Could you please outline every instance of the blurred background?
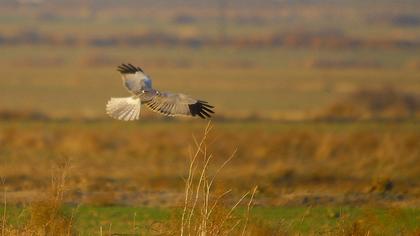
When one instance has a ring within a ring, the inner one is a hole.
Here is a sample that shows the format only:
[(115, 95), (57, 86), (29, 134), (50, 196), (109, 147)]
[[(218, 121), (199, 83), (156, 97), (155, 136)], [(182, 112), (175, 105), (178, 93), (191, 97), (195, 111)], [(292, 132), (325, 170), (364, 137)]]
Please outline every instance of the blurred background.
[(258, 184), (257, 203), (263, 206), (283, 206), (380, 204), (411, 207), (420, 205), (420, 32), (420, 2), (415, 0), (351, 1), (329, 0), (288, 1), (284, 0), (174, 0), (170, 1), (98, 0), (79, 1), (61, 0), (1, 0), (0, 5), (0, 173), (10, 202), (32, 202), (40, 197), (39, 192), (48, 187), (53, 163), (65, 157), (71, 159), (73, 168), (69, 175), (67, 202), (101, 205), (172, 206), (181, 200), (190, 147), (194, 146), (193, 135), (200, 137), (207, 122), (198, 119), (164, 118), (143, 108), (140, 121), (127, 123), (111, 120), (105, 113), (105, 104), (110, 97), (127, 96), (116, 67), (123, 62), (140, 66), (153, 79), (154, 87), (163, 91), (183, 92), (207, 101), (216, 107), (209, 147), (214, 156), (215, 169), (237, 148), (236, 156), (220, 175), (220, 181), (216, 188), (233, 188), (237, 193)]
[[(1, 78), (0, 104), (3, 110), (29, 110), (43, 113), (47, 116), (104, 118), (103, 105), (111, 95), (125, 94), (115, 68), (121, 63), (128, 62), (141, 66), (152, 77), (157, 88), (164, 90), (184, 91), (210, 101), (218, 107), (218, 117), (255, 117), (278, 119), (299, 119), (312, 118), (333, 104), (357, 117), (414, 115), (418, 106), (418, 96), (420, 89), (420, 61), (419, 57), (420, 37), (419, 3), (415, 1), (386, 1), (376, 2), (354, 1), (257, 1), (165, 1), (157, 3), (153, 1), (82, 1), (4, 0), (1, 4), (0, 33), (1, 59)], [(387, 94), (390, 89), (398, 99), (377, 98), (383, 93)], [(352, 100), (345, 104), (335, 104), (345, 98)]]

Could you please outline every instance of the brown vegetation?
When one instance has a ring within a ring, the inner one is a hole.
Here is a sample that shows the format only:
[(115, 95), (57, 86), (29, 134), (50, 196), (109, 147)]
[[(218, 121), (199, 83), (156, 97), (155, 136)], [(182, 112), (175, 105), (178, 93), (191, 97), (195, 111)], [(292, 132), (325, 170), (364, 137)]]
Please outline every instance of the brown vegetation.
[(342, 120), (377, 119), (418, 119), (420, 112), (420, 96), (416, 94), (399, 91), (392, 87), (373, 88), (375, 89), (360, 89), (350, 94), (346, 98), (331, 105), (318, 117), (319, 119), (334, 120)]
[[(287, 224), (270, 225), (260, 219), (254, 219), (251, 215), (253, 203), (262, 204), (264, 198), (278, 194), (283, 195), (292, 189), (298, 187), (293, 187), (293, 179), (297, 177), (293, 171), (284, 171), (282, 177), (277, 178), (278, 183), (272, 182), (274, 188), (288, 187), (286, 191), (268, 193), (267, 184), (256, 194), (257, 188), (245, 193), (238, 193), (238, 189), (245, 189), (254, 182), (241, 172), (241, 161), (253, 165), (259, 165), (250, 159), (246, 159), (243, 151), (234, 152), (229, 158), (221, 158), (220, 146), (215, 143), (208, 125), (202, 138), (196, 141), (188, 163), (189, 167), (183, 175), (187, 176), (182, 199), (170, 198), (172, 205), (182, 201), (181, 207), (175, 207), (173, 216), (169, 221), (155, 222), (151, 228), (139, 229), (133, 226), (132, 233), (159, 235), (287, 235), (292, 232), (289, 224), (298, 224), (311, 210), (310, 206), (303, 217)], [(366, 193), (377, 197), (366, 202), (369, 206), (359, 216), (350, 218), (338, 212), (331, 212), (331, 217), (337, 218), (337, 224), (326, 227), (319, 232), (310, 229), (309, 233), (320, 233), (324, 235), (381, 235), (389, 233), (376, 213), (372, 212), (371, 207), (376, 206), (385, 200), (394, 198), (393, 202), (403, 199), (410, 200), (409, 195), (418, 195), (419, 191), (412, 181), (407, 189), (403, 189), (399, 177), (407, 181), (406, 176), (391, 175), (400, 167), (392, 160), (393, 167), (387, 171), (388, 154), (402, 154), (401, 149), (393, 150), (398, 146), (416, 153), (418, 159), (409, 159), (415, 163), (419, 160), (415, 143), (420, 137), (396, 143), (387, 136), (388, 141), (366, 138), (366, 134), (352, 135), (350, 141), (337, 140), (337, 136), (327, 138), (322, 134), (322, 142), (315, 144), (320, 148), (310, 151), (311, 143), (316, 142), (318, 135), (307, 133), (299, 138), (287, 134), (288, 146), (284, 141), (276, 151), (286, 156), (294, 152), (294, 158), (302, 159), (304, 154), (296, 151), (304, 149), (308, 153), (314, 153), (316, 159), (333, 161), (333, 159), (339, 159), (340, 171), (350, 164), (342, 159), (356, 155), (360, 156), (359, 162), (367, 162), (360, 159), (369, 153), (378, 156), (376, 162), (383, 166), (375, 176), (387, 176), (374, 179)], [(31, 202), (25, 210), (29, 211), (29, 217), (18, 225), (10, 223), (5, 215), (0, 222), (3, 235), (79, 235), (74, 227), (74, 213), (69, 214), (63, 211), (64, 193), (69, 194), (76, 186), (70, 183), (80, 176), (80, 168), (70, 168), (69, 159), (65, 159), (53, 161), (59, 163), (52, 173), (53, 178), (46, 194), (40, 194), (42, 199)], [(385, 216), (393, 219), (400, 216), (398, 209), (386, 208)], [(107, 186), (99, 182), (96, 188), (110, 188), (110, 192), (121, 191), (121, 186)], [(328, 169), (324, 162), (322, 167), (315, 166), (313, 161), (304, 163), (312, 168)], [(309, 181), (311, 185), (322, 184), (323, 180), (319, 174), (316, 180)], [(305, 196), (306, 200), (299, 203), (314, 205), (318, 203)], [(118, 166), (112, 166), (107, 175), (110, 179)], [(419, 169), (414, 166), (412, 176), (407, 179), (415, 179)], [(344, 184), (340, 180), (329, 179), (328, 184)], [(231, 177), (237, 179), (221, 185), (220, 181), (224, 181)], [(9, 190), (13, 189), (6, 176), (5, 184)], [(244, 210), (240, 215), (236, 210), (240, 205)], [(90, 166), (90, 172), (100, 170), (94, 166)], [(398, 232), (409, 233), (403, 226)], [(378, 141), (390, 148), (386, 150)], [(127, 160), (117, 156), (119, 162)], [(180, 175), (173, 175), (173, 178), (181, 179)], [(268, 160), (276, 165), (275, 158)], [(160, 164), (160, 170), (165, 169), (164, 165)], [(127, 223), (127, 230), (131, 227), (131, 223)], [(257, 166), (270, 171), (268, 167)], [(364, 166), (357, 165), (358, 171)], [(287, 162), (287, 158), (281, 158), (283, 162)], [(257, 175), (253, 179), (262, 180)], [(352, 183), (352, 193), (356, 183)], [(207, 145), (216, 146), (215, 150)], [(130, 171), (127, 165), (124, 171)], [(256, 183), (264, 184), (267, 180)], [(102, 227), (98, 233), (102, 235)], [(234, 162), (240, 157), (240, 162)], [(406, 165), (403, 170), (409, 170)], [(3, 207), (5, 213), (8, 207)], [(395, 153), (388, 153), (392, 149)], [(361, 176), (359, 172), (353, 174)], [(99, 204), (98, 200), (93, 202)], [(411, 201), (410, 206), (414, 206)]]
[[(225, 190), (219, 194), (214, 193), (214, 185), (218, 174), (231, 160), (234, 156), (235, 152), (221, 165), (212, 176), (208, 171), (209, 165), (213, 158), (212, 154), (208, 152), (207, 140), (212, 128), (211, 123), (209, 122), (201, 139), (196, 141), (196, 149), (191, 153), (187, 179), (185, 185), (185, 193), (182, 213), (173, 219), (175, 223), (169, 224), (176, 226), (173, 228), (166, 229), (164, 234), (175, 235), (250, 235), (247, 226), (253, 223), (249, 221), (250, 213), (253, 203), (254, 196), (257, 190), (257, 187), (246, 193), (238, 200), (229, 207), (225, 202), (226, 195), (229, 195), (232, 189)], [(244, 216), (238, 217), (234, 212), (237, 207), (244, 202), (246, 197), (250, 198), (247, 205), (247, 210)]]
[[(213, 173), (224, 161), (223, 157), (229, 156), (234, 148), (238, 147), (237, 155), (219, 176), (219, 181), (215, 186), (216, 190), (225, 186), (238, 190), (247, 190), (250, 185), (258, 185), (260, 189), (260, 203), (267, 205), (349, 203), (365, 203), (377, 198), (398, 204), (413, 201), (420, 192), (415, 182), (420, 172), (418, 163), (420, 156), (418, 143), (420, 139), (417, 125), (403, 123), (375, 125), (348, 124), (340, 128), (333, 125), (314, 124), (285, 126), (280, 124), (244, 123), (218, 123), (216, 129), (209, 139), (218, 138), (208, 151), (214, 154), (213, 164), (209, 166), (209, 173)], [(146, 205), (172, 205), (174, 199), (181, 199), (180, 190), (184, 183), (177, 177), (186, 175), (185, 164), (192, 132), (197, 131), (197, 126), (189, 123), (161, 122), (137, 125), (133, 124), (100, 122), (96, 123), (62, 122), (36, 123), (24, 121), (1, 127), (0, 142), (3, 160), (0, 166), (0, 171), (10, 192), (9, 197), (10, 201), (23, 201), (34, 198), (32, 193), (44, 188), (49, 178), (49, 164), (57, 156), (65, 154), (71, 156), (76, 169), (69, 177), (68, 183), (72, 190), (66, 197), (67, 201), (93, 203), (136, 203)], [(393, 185), (386, 198), (371, 190), (376, 180), (388, 178)], [(233, 196), (239, 193), (234, 191)]]
[(46, 190), (44, 194), (38, 193), (41, 197), (40, 200), (36, 200), (30, 203), (23, 211), (28, 211), (29, 215), (29, 219), (20, 219), (19, 225), (12, 225), (6, 217), (7, 207), (6, 198), (7, 194), (5, 191), (5, 204), (3, 208), (3, 217), (1, 221), (0, 230), (2, 236), (8, 236), (27, 235), (36, 236), (47, 235), (68, 236), (75, 235), (73, 215), (66, 214), (63, 210), (63, 203), (65, 188), (65, 183), (70, 166), (68, 160), (63, 160), (63, 162), (54, 168), (51, 181), (51, 186)]
[(288, 47), (323, 48), (342, 49), (355, 48), (408, 49), (406, 48), (415, 49), (420, 47), (420, 42), (416, 41), (376, 38), (378, 39), (356, 39), (352, 37), (343, 35), (332, 35), (321, 32), (316, 33), (308, 32), (293, 32), (252, 37), (251, 36), (231, 37), (227, 40), (220, 41), (219, 37), (211, 37), (195, 36), (183, 37), (182, 35), (159, 32), (148, 32), (140, 34), (111, 35), (99, 36), (83, 36), (79, 37), (72, 35), (54, 35), (46, 34), (36, 31), (23, 31), (15, 35), (0, 35), (0, 46), (3, 45), (48, 45), (71, 46), (109, 47), (124, 46), (185, 46), (189, 47), (210, 46), (256, 47)]

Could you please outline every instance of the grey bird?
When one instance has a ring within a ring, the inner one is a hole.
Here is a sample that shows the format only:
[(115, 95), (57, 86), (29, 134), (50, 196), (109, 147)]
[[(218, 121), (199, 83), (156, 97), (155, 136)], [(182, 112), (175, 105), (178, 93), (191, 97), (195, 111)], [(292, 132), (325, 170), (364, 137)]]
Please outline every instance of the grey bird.
[(205, 101), (195, 99), (187, 95), (180, 93), (161, 92), (152, 88), (152, 81), (144, 72), (140, 67), (133, 66), (132, 64), (121, 64), (117, 70), (121, 73), (123, 84), (132, 96), (119, 98), (111, 98), (106, 105), (106, 113), (113, 118), (126, 121), (137, 120), (139, 119), (141, 105), (144, 104), (152, 110), (167, 116), (197, 116), (203, 119), (210, 118), (214, 111), (213, 112), (214, 107), (210, 105)]

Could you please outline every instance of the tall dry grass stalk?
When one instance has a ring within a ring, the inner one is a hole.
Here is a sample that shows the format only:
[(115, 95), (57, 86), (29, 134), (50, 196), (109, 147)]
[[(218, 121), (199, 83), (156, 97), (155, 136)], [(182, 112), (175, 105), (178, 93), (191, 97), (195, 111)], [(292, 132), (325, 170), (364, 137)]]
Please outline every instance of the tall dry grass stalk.
[(22, 210), (29, 212), (29, 218), (25, 223), (20, 226), (9, 224), (6, 215), (7, 204), (6, 199), (6, 191), (4, 194), (4, 204), (1, 228), (1, 236), (8, 236), (22, 235), (41, 236), (47, 235), (68, 236), (76, 234), (73, 228), (74, 217), (73, 213), (70, 215), (63, 211), (64, 197), (67, 176), (70, 169), (70, 162), (68, 158), (66, 158), (53, 169), (51, 177), (51, 186), (46, 192), (45, 196), (39, 201), (31, 203), (29, 207)]
[(6, 228), (7, 216), (7, 191), (5, 185), (5, 179), (3, 178), (1, 178), (2, 183), (3, 187), (3, 211), (1, 225), (1, 234), (2, 236), (5, 235)]
[(73, 214), (69, 216), (63, 212), (64, 194), (66, 190), (66, 179), (71, 167), (69, 158), (64, 158), (53, 170), (51, 178), (51, 186), (49, 192), (45, 198), (45, 199), (38, 202), (32, 203), (31, 208), (30, 206), (31, 212), (29, 226), (37, 235), (72, 235), (73, 231)]
[[(178, 233), (182, 236), (187, 235), (198, 235), (202, 236), (221, 235), (229, 235), (234, 231), (238, 234), (245, 235), (254, 197), (258, 187), (246, 193), (230, 207), (222, 203), (222, 199), (231, 192), (231, 189), (225, 191), (217, 196), (214, 197), (212, 192), (215, 179), (218, 174), (223, 168), (235, 155), (236, 151), (218, 168), (212, 177), (209, 172), (209, 165), (214, 155), (208, 152), (207, 143), (209, 135), (212, 129), (211, 121), (206, 126), (203, 136), (200, 141), (195, 140), (196, 147), (194, 152), (191, 154), (189, 163), (188, 176), (185, 183), (185, 194), (181, 219), (180, 228)], [(251, 196), (247, 206), (246, 216), (242, 217), (238, 217), (234, 215), (234, 211), (244, 200), (247, 196)], [(237, 229), (242, 225), (242, 230)]]

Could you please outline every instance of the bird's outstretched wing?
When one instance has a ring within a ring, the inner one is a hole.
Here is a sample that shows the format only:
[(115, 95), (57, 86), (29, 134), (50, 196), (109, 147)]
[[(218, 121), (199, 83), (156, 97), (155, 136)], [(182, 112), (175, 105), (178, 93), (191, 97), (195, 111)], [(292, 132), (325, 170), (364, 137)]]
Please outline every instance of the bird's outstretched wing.
[(140, 94), (143, 90), (147, 90), (151, 89), (151, 80), (145, 75), (143, 71), (140, 67), (136, 67), (131, 64), (121, 64), (118, 68), (117, 70), (122, 74), (124, 87), (125, 86), (128, 90), (128, 91), (135, 95), (136, 95)]
[(211, 109), (215, 108), (204, 101), (194, 99), (187, 95), (178, 93), (159, 92), (155, 90), (153, 96), (145, 94), (148, 98), (146, 104), (151, 110), (155, 111), (168, 116), (175, 116), (179, 115), (190, 116), (198, 116), (204, 119), (206, 118), (210, 118), (214, 111)]

